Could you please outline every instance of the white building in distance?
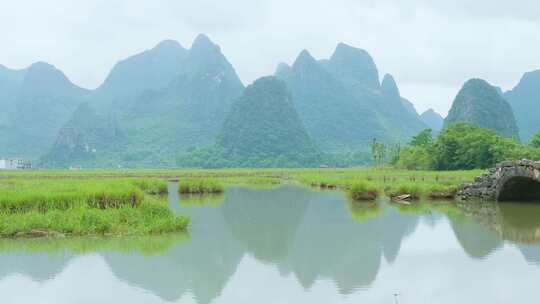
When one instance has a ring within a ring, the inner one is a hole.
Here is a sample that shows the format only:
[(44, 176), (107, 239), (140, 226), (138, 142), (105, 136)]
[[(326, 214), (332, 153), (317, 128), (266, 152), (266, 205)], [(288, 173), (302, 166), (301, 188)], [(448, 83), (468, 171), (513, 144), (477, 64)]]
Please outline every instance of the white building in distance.
[(29, 169), (33, 168), (31, 162), (23, 160), (24, 159), (14, 158), (0, 158), (0, 170), (22, 170)]

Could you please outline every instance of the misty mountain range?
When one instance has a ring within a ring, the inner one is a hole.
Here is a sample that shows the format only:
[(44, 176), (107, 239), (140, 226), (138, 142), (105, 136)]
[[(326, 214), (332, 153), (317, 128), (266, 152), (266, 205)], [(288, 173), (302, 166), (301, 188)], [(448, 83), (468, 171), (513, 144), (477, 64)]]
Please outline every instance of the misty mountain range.
[[(317, 166), (335, 158), (361, 155), (351, 162), (360, 163), (369, 159), (369, 145), (374, 138), (387, 143), (406, 143), (413, 135), (428, 127), (437, 132), (444, 126), (443, 118), (432, 110), (419, 115), (410, 101), (401, 96), (398, 85), (391, 74), (380, 78), (374, 59), (365, 51), (340, 42), (329, 59), (316, 59), (307, 51), (302, 51), (292, 65), (279, 63), (274, 76), (259, 80), (247, 91), (234, 69), (217, 45), (204, 35), (199, 35), (189, 49), (172, 40), (163, 41), (153, 48), (125, 59), (116, 64), (102, 85), (93, 91), (75, 86), (61, 71), (46, 63), (36, 63), (25, 69), (13, 70), (0, 66), (0, 104), (4, 110), (0, 114), (0, 156), (28, 158), (45, 167), (66, 167), (74, 164), (92, 167), (163, 167), (199, 165), (216, 166), (219, 158), (229, 158), (219, 166)], [(533, 116), (540, 105), (540, 71), (525, 74), (518, 86), (511, 91), (494, 96), (486, 83), (458, 95), (446, 123), (454, 121), (469, 121), (483, 126), (484, 120), (504, 121), (500, 127), (497, 123), (485, 125), (507, 136), (520, 136), (524, 141), (540, 128), (540, 124)], [(486, 118), (482, 109), (493, 109), (492, 104), (501, 106)], [(284, 147), (295, 147), (292, 154), (283, 153)]]

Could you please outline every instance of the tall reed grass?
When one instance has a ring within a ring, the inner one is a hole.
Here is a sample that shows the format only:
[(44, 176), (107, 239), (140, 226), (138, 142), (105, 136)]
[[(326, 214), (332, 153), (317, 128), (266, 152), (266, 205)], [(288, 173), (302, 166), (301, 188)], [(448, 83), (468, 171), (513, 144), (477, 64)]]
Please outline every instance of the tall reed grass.
[(178, 183), (178, 189), (180, 193), (185, 194), (190, 194), (219, 193), (223, 193), (225, 189), (223, 184), (216, 179), (208, 178), (185, 178), (180, 180)]
[(98, 180), (94, 179), (74, 180), (46, 179), (48, 180), (16, 180), (0, 181), (0, 237), (74, 235), (136, 235), (156, 233), (165, 233), (185, 230), (189, 222), (189, 218), (174, 215), (165, 202), (152, 197), (144, 192), (150, 193), (159, 192), (154, 190), (162, 186), (161, 182), (149, 181), (137, 181), (129, 179), (109, 180)]

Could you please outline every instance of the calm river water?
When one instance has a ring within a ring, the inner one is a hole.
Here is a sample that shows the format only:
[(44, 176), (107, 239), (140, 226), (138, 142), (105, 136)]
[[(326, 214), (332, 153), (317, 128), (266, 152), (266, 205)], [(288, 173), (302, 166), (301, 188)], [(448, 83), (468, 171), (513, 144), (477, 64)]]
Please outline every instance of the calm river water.
[(285, 186), (275, 189), (258, 190), (243, 188), (230, 188), (223, 197), (188, 199), (171, 193), (168, 204), (179, 212), (192, 215), (192, 225), (188, 235), (121, 239), (86, 239), (50, 241), (0, 241), (0, 304), (45, 303), (58, 304), (89, 303), (199, 303), (263, 304), (268, 303), (394, 303), (397, 293), (399, 303), (538, 303), (540, 294), (540, 204), (446, 204), (434, 202), (407, 207), (397, 206), (383, 200), (375, 204), (349, 202), (342, 192), (316, 192), (292, 186)]

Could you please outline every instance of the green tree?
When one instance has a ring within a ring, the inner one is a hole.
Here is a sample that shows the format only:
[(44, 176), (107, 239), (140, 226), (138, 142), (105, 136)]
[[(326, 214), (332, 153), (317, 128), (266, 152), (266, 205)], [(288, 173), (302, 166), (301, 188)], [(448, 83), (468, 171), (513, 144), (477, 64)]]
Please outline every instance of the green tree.
[(531, 147), (535, 144), (522, 145), (515, 140), (498, 135), (494, 130), (482, 128), (466, 123), (456, 123), (443, 130), (435, 141), (430, 140), (429, 133), (425, 130), (413, 138), (410, 144), (401, 151), (399, 156), (394, 163), (397, 167), (412, 169), (454, 170), (484, 168), (490, 167), (503, 160), (528, 158), (529, 159), (540, 159), (540, 149)]
[(405, 148), (401, 149), (399, 156), (393, 163), (395, 166), (411, 170), (427, 170), (431, 169), (432, 158), (427, 147), (416, 147), (410, 146)]
[(433, 140), (432, 129), (425, 129), (411, 139), (410, 146), (419, 147), (425, 147), (429, 146), (433, 144)]
[(373, 160), (375, 164), (380, 166), (384, 165), (386, 158), (386, 146), (383, 142), (378, 142), (377, 139), (373, 139), (373, 141), (371, 147)]
[(529, 147), (534, 148), (540, 148), (540, 130), (536, 133), (535, 133), (528, 143)]
[(454, 170), (465, 169), (486, 168), (492, 166), (505, 159), (511, 154), (517, 150), (520, 145), (512, 139), (504, 138), (500, 136), (493, 130), (478, 127), (465, 123), (457, 123), (445, 129), (439, 136), (433, 146), (432, 153), (433, 160), (432, 165), (433, 169), (442, 170)]

